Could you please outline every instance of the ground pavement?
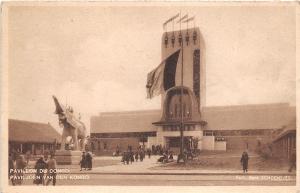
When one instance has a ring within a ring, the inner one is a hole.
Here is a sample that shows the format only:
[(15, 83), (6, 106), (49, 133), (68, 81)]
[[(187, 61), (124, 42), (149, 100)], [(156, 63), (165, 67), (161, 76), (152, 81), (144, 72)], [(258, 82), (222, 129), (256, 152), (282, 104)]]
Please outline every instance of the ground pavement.
[[(259, 170), (251, 170), (245, 175), (242, 170), (216, 169), (199, 169), (195, 168), (191, 169), (184, 169), (184, 166), (179, 169), (170, 167), (166, 167), (168, 164), (157, 163), (158, 156), (151, 156), (151, 158), (146, 157), (142, 162), (138, 161), (128, 165), (121, 163), (121, 157), (94, 157), (93, 162), (95, 167), (91, 170), (86, 170), (80, 171), (79, 165), (67, 166), (57, 166), (61, 169), (68, 168), (69, 172), (63, 172), (58, 174), (57, 185), (136, 185), (138, 186), (143, 185), (164, 186), (175, 185), (179, 186), (184, 185), (198, 186), (221, 185), (266, 185), (270, 186), (275, 185), (281, 185), (294, 186), (296, 182), (295, 172), (289, 173), (286, 169), (282, 170), (263, 171)], [(32, 180), (24, 180), (23, 185), (32, 185)]]
[[(94, 162), (97, 160), (111, 160), (118, 161), (116, 164), (114, 161), (114, 165), (110, 165), (95, 167), (90, 171), (84, 171), (80, 172), (79, 167), (71, 169), (71, 173), (84, 173), (82, 172), (91, 173), (114, 174), (172, 174), (191, 174), (189, 175), (196, 174), (243, 174), (242, 168), (239, 170), (225, 169), (217, 169), (219, 170), (209, 169), (205, 170), (201, 169), (177, 169), (166, 167), (169, 164), (174, 164), (174, 162), (169, 163), (165, 164), (158, 162), (157, 161), (160, 156), (151, 156), (151, 158), (146, 157), (141, 163), (141, 161), (130, 163), (127, 165), (120, 161), (122, 157), (95, 157)], [(295, 175), (295, 171), (290, 173), (285, 169), (278, 170), (266, 171), (252, 170), (248, 171), (248, 174), (256, 174), (260, 175), (269, 174), (291, 175)], [(178, 159), (174, 155), (174, 160)], [(62, 167), (64, 166), (59, 166)]]

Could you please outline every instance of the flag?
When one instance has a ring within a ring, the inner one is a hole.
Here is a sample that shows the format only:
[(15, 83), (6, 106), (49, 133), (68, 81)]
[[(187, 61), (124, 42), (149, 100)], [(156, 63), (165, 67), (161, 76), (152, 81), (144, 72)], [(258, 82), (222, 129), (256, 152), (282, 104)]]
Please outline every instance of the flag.
[(190, 21), (194, 20), (195, 17), (190, 17), (192, 18), (189, 18), (186, 20), (181, 23), (186, 23)]
[(152, 98), (162, 93), (162, 91), (166, 91), (170, 88), (175, 86), (175, 78), (178, 59), (179, 57), (180, 49), (179, 49), (161, 62), (158, 67), (157, 67), (149, 73), (148, 72), (147, 78), (147, 82), (146, 86), (147, 90), (147, 98)]
[(163, 81), (162, 76), (163, 78), (162, 73), (164, 68), (164, 64), (162, 62), (160, 65), (149, 73), (148, 72), (147, 79), (147, 86), (146, 84), (147, 92), (147, 98), (151, 98), (160, 94), (162, 89), (162, 83)]
[(188, 18), (188, 14), (185, 15), (178, 20), (177, 23), (178, 23), (187, 18)]
[(172, 21), (178, 17), (179, 17), (179, 12), (178, 14), (170, 18), (165, 22), (164, 21), (163, 28), (165, 28), (168, 23)]

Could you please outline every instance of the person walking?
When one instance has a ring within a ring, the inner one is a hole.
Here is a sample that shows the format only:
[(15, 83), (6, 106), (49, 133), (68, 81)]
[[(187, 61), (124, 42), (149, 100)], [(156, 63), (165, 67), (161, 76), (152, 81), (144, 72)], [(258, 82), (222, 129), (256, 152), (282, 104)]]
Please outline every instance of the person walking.
[(87, 152), (86, 157), (86, 165), (88, 166), (86, 166), (88, 170), (92, 170), (92, 157), (91, 152)]
[(30, 158), (31, 158), (31, 153), (28, 149), (28, 152), (27, 150), (25, 156), (26, 162), (27, 167), (28, 166)]
[(292, 172), (293, 168), (297, 169), (296, 168), (296, 152), (295, 149), (291, 155), (290, 154), (289, 164), (289, 168), (288, 172)]
[(86, 154), (83, 150), (82, 155), (82, 157), (80, 163), (80, 171), (82, 171), (83, 167), (85, 171), (87, 167), (86, 166)]
[(152, 147), (151, 147), (153, 155), (156, 155), (155, 146), (156, 145), (152, 145)]
[(15, 171), (14, 173), (15, 166), (12, 155), (10, 152), (9, 157), (8, 163), (9, 161), (8, 174), (9, 180), (11, 180), (13, 186), (15, 185), (15, 181), (14, 179), (15, 173), (14, 175)]
[(126, 164), (126, 154), (125, 150), (122, 154), (122, 157), (121, 162), (123, 162), (123, 164)]
[(139, 152), (137, 150), (135, 153), (135, 161), (138, 162), (139, 156)]
[(134, 161), (134, 152), (132, 151), (129, 152), (130, 161), (131, 165)]
[(170, 152), (169, 159), (171, 161), (175, 160), (174, 159), (173, 156), (173, 152)]
[(46, 185), (50, 185), (48, 184), (52, 181), (53, 186), (55, 186), (56, 182), (56, 161), (54, 157), (54, 154), (52, 154), (51, 153), (50, 158), (47, 163), (48, 168), (47, 172), (48, 170), (48, 176), (47, 174), (48, 178), (46, 184)]
[(126, 151), (128, 152), (125, 152), (125, 160), (127, 165), (129, 165), (130, 157), (130, 152)]
[(243, 173), (248, 172), (248, 163), (249, 157), (247, 152), (246, 151), (244, 152), (243, 153), (240, 161), (243, 167), (243, 172), (245, 172)]
[[(24, 156), (19, 154), (16, 159), (16, 169), (23, 170), (26, 166), (26, 162)], [(23, 179), (24, 173), (22, 172), (17, 172), (16, 174), (15, 185), (21, 185), (23, 181)]]
[(149, 160), (151, 157), (151, 149), (149, 148), (147, 148), (147, 152)]
[(142, 161), (143, 163), (144, 156), (145, 158), (145, 154), (144, 150), (141, 150), (139, 155), (141, 163)]
[(40, 184), (44, 185), (44, 171), (47, 167), (47, 163), (44, 161), (43, 157), (42, 157), (38, 159), (36, 163), (34, 168), (36, 169), (36, 173), (35, 178), (33, 183), (37, 185), (41, 185)]

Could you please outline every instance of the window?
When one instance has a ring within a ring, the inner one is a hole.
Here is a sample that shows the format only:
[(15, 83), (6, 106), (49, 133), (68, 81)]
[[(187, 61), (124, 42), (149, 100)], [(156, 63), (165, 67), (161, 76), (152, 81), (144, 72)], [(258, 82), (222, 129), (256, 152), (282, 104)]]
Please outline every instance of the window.
[(214, 136), (214, 135), (213, 131), (204, 131), (203, 135), (206, 136)]

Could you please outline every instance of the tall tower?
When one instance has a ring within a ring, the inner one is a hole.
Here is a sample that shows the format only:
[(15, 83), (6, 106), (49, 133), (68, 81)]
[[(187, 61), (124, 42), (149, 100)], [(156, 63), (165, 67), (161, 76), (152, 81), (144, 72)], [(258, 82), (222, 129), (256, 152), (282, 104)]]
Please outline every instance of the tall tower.
[(183, 149), (194, 145), (193, 140), (197, 141), (197, 148), (202, 149), (203, 128), (206, 122), (201, 119), (201, 107), (205, 105), (205, 77), (202, 53), (201, 48), (201, 36), (199, 28), (190, 28), (188, 29), (183, 29), (180, 31), (172, 31), (163, 33), (161, 45), (162, 49), (162, 60), (172, 57), (177, 51), (181, 49), (177, 62), (175, 77), (175, 85), (162, 93), (162, 114), (161, 119), (153, 123), (153, 124), (157, 126), (157, 143), (164, 145), (169, 148), (176, 148), (180, 147), (180, 151), (182, 154)]
[[(183, 56), (181, 51), (178, 59), (178, 63), (176, 71), (175, 86), (181, 86), (181, 70), (182, 57), (183, 59), (183, 86), (185, 86), (192, 90), (195, 96), (198, 103), (198, 108), (200, 112), (202, 106), (205, 106), (205, 78), (203, 56), (202, 51), (202, 46), (201, 36), (199, 28), (191, 28), (187, 29), (183, 29), (180, 31), (172, 31), (163, 33), (161, 46), (162, 60), (169, 56), (177, 50), (181, 48), (181, 42), (183, 42)], [(162, 103), (164, 102), (165, 96), (165, 92), (162, 95)]]

